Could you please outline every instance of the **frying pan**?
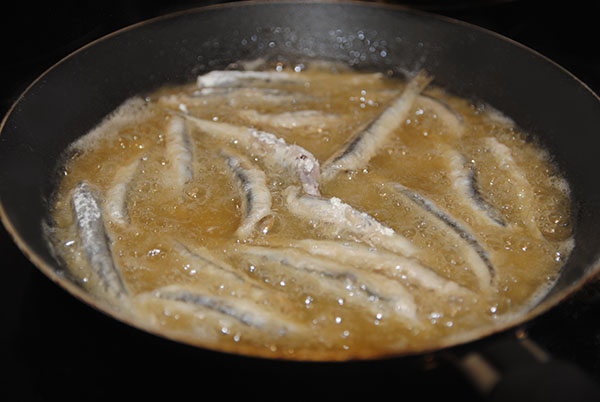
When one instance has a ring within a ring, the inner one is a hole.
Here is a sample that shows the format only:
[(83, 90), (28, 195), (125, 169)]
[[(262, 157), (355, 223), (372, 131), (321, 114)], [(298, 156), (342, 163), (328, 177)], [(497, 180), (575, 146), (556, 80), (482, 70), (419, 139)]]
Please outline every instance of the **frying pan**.
[[(340, 60), (364, 70), (392, 70), (398, 74), (423, 68), (436, 77), (436, 83), (451, 92), (470, 99), (490, 103), (508, 115), (549, 149), (572, 186), (576, 248), (566, 263), (559, 281), (553, 289), (538, 305), (502, 330), (508, 330), (535, 317), (556, 305), (577, 290), (599, 270), (600, 192), (594, 180), (595, 145), (592, 141), (600, 124), (600, 103), (596, 95), (569, 73), (535, 52), (490, 32), (462, 23), (406, 9), (356, 3), (243, 3), (178, 13), (133, 26), (88, 45), (60, 62), (40, 77), (26, 90), (3, 120), (0, 138), (0, 200), (2, 221), (20, 249), (46, 276), (73, 295), (99, 310), (94, 300), (68, 278), (63, 268), (52, 256), (43, 237), (41, 222), (46, 218), (47, 202), (56, 182), (58, 157), (68, 144), (91, 128), (126, 98), (155, 89), (163, 85), (190, 82), (199, 73), (226, 66), (233, 61), (266, 54), (284, 61), (310, 57)], [(151, 349), (158, 344), (179, 356), (193, 355), (203, 362), (227, 359), (229, 368), (236, 366), (273, 373), (284, 367), (287, 373), (330, 373), (328, 365), (307, 365), (284, 362), (272, 362), (193, 349), (123, 325), (125, 333)], [(497, 336), (484, 331), (442, 350), (429, 350), (426, 356), (452, 354), (461, 367), (469, 351), (478, 347), (484, 338), (493, 346)], [(421, 361), (421, 354), (401, 358), (404, 370), (399, 370), (398, 359), (386, 359), (379, 362), (353, 362), (343, 366), (333, 364), (333, 371), (376, 364), (379, 370), (397, 370), (406, 373), (412, 362)], [(119, 314), (102, 310), (106, 317), (106, 325), (121, 325)]]

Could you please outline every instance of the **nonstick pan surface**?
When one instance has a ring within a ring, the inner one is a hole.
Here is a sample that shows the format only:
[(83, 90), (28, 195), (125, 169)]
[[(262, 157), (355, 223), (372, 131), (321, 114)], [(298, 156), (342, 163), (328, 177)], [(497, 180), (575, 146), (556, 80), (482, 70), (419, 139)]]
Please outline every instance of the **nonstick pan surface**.
[[(488, 101), (511, 115), (525, 128), (538, 135), (555, 154), (575, 188), (578, 216), (576, 254), (567, 266), (562, 281), (540, 312), (555, 304), (583, 282), (593, 271), (598, 249), (597, 203), (599, 198), (591, 168), (596, 160), (589, 140), (598, 124), (598, 103), (596, 97), (573, 77), (555, 65), (528, 50), (483, 31), (435, 17), (432, 28), (430, 16), (397, 9), (384, 9), (378, 6), (341, 5), (337, 4), (320, 5), (312, 4), (308, 16), (291, 11), (292, 5), (263, 5), (260, 11), (244, 4), (244, 18), (222, 33), (236, 8), (220, 7), (204, 11), (179, 15), (177, 39), (162, 36), (169, 28), (170, 19), (161, 19), (107, 38), (67, 59), (51, 70), (27, 91), (8, 117), (1, 137), (2, 181), (2, 203), (9, 227), (27, 254), (55, 281), (62, 276), (47, 268), (54, 264), (39, 236), (35, 234), (44, 213), (43, 199), (51, 192), (51, 171), (55, 166), (57, 154), (73, 139), (93, 126), (100, 118), (128, 96), (154, 88), (166, 82), (185, 82), (206, 68), (218, 68), (247, 54), (248, 48), (240, 49), (239, 44), (245, 38), (257, 37), (256, 46), (268, 48), (271, 42), (282, 43), (287, 27), (295, 27), (292, 31), (308, 35), (293, 42), (292, 53), (323, 57), (332, 56), (354, 62), (348, 50), (331, 44), (360, 30), (380, 39), (380, 46), (385, 46), (367, 57), (358, 63), (359, 68), (380, 67), (414, 69), (422, 66), (432, 71), (442, 85), (461, 95)], [(115, 328), (120, 335), (94, 341), (108, 346), (130, 341), (139, 346), (130, 350), (138, 360), (144, 345), (153, 347), (155, 343), (173, 351), (173, 356), (201, 356), (211, 362), (229, 360), (220, 370), (227, 371), (238, 364), (271, 368), (272, 364), (205, 351), (190, 351), (187, 347), (160, 340), (114, 321), (82, 304), (76, 320), (81, 320), (81, 333), (71, 333), (73, 344), (85, 349), (85, 339), (94, 338), (93, 334), (86, 334), (87, 326)], [(60, 304), (41, 309), (47, 326), (42, 331), (50, 337), (54, 326), (48, 317), (57, 317), (56, 324), (71, 317), (60, 317)], [(436, 24), (455, 32), (469, 31), (463, 38), (445, 36), (442, 42), (436, 35)], [(89, 93), (95, 93), (88, 110), (77, 110), (73, 106), (89, 99)], [(574, 128), (562, 120), (560, 115), (579, 116)], [(493, 44), (478, 49), (476, 58), (468, 47), (482, 45), (481, 41)], [(93, 50), (103, 45), (110, 54), (110, 59)], [(13, 164), (17, 164), (21, 173), (18, 178), (10, 175)], [(564, 102), (568, 110), (556, 110), (558, 100)], [(408, 27), (407, 33), (396, 34), (398, 27)], [(144, 39), (139, 42), (134, 35), (142, 30)], [(378, 367), (392, 368), (387, 361), (380, 362)], [(92, 372), (103, 377), (103, 369), (95, 368)], [(411, 366), (412, 359), (403, 359), (403, 366)], [(35, 119), (29, 119), (28, 110), (35, 110)], [(566, 96), (575, 96), (573, 103), (565, 102)], [(63, 302), (69, 303), (72, 298), (65, 293)], [(113, 76), (121, 73), (126, 76), (123, 81)], [(200, 34), (194, 31), (197, 25), (203, 25)], [(507, 75), (514, 78), (509, 82), (501, 81)], [(556, 87), (548, 88), (547, 82), (557, 83)], [(34, 342), (39, 333), (30, 335)], [(503, 51), (514, 50), (517, 56)], [(459, 64), (443, 64), (459, 60)]]

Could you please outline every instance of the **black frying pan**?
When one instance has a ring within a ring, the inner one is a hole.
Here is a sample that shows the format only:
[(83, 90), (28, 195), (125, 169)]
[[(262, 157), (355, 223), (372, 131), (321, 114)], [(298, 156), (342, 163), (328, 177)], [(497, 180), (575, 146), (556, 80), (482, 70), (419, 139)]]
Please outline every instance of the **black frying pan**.
[[(346, 61), (362, 69), (392, 69), (397, 72), (424, 68), (436, 76), (436, 83), (461, 96), (490, 103), (512, 117), (550, 149), (573, 186), (576, 217), (576, 247), (557, 286), (535, 309), (512, 324), (516, 326), (550, 309), (583, 285), (598, 270), (600, 195), (593, 176), (595, 154), (592, 139), (600, 122), (600, 101), (582, 83), (553, 63), (523, 47), (485, 31), (452, 21), (402, 9), (358, 4), (243, 4), (182, 13), (126, 29), (82, 49), (52, 68), (30, 86), (4, 119), (0, 141), (0, 198), (3, 222), (21, 249), (44, 274), (77, 297), (93, 305), (93, 301), (77, 286), (65, 279), (64, 273), (51, 256), (41, 235), (41, 222), (46, 212), (45, 201), (51, 193), (56, 179), (57, 156), (71, 141), (87, 131), (126, 98), (158, 87), (166, 83), (190, 82), (197, 74), (212, 68), (221, 68), (233, 61), (266, 52), (272, 56), (288, 59), (303, 57), (331, 58)], [(422, 362), (422, 355), (384, 361), (330, 366), (263, 361), (198, 350), (159, 339), (110, 319), (107, 313), (103, 325), (119, 327), (119, 338), (106, 338), (109, 343), (131, 338), (153, 350), (157, 344), (188, 362), (210, 361), (225, 371), (239, 364), (253, 371), (258, 369), (273, 374), (282, 372), (274, 367), (284, 367), (284, 373), (320, 373), (328, 375), (355, 368), (370, 370), (409, 372), (413, 362)], [(432, 352), (434, 357), (451, 353), (458, 362), (463, 361), (464, 351), (479, 345), (478, 340), (493, 334), (482, 333), (455, 348)], [(372, 41), (368, 44), (356, 36), (359, 31)], [(146, 350), (142, 347), (135, 356), (139, 360)], [(78, 319), (95, 313), (86, 310)], [(97, 375), (107, 375), (99, 367)]]

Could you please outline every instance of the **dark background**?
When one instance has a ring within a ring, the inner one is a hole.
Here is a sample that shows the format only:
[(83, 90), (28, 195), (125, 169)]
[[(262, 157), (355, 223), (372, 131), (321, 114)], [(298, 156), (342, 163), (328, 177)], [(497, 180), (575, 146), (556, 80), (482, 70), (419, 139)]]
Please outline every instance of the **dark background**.
[[(338, 400), (351, 396), (368, 398), (383, 397), (404, 398), (412, 391), (419, 391), (422, 397), (460, 397), (464, 400), (480, 400), (469, 383), (451, 366), (436, 359), (416, 358), (389, 360), (375, 366), (368, 363), (341, 365), (280, 365), (194, 349), (156, 338), (116, 322), (78, 301), (43, 276), (18, 250), (2, 227), (0, 231), (1, 281), (0, 302), (1, 364), (11, 372), (0, 379), (0, 399), (3, 393), (11, 395), (8, 400), (50, 401), (59, 399), (104, 400), (127, 396), (139, 399), (155, 396), (164, 397), (206, 398), (259, 397), (263, 399), (314, 399), (321, 394)], [(65, 56), (89, 42), (122, 27), (172, 11), (221, 2), (217, 1), (124, 1), (40, 3), (35, 5), (24, 1), (3, 6), (0, 27), (0, 112), (3, 116), (24, 89), (41, 73)], [(560, 64), (598, 93), (600, 89), (600, 54), (598, 50), (598, 6), (595, 2), (503, 1), (388, 1), (452, 17), (484, 27), (522, 43)], [(556, 358), (574, 363), (600, 384), (600, 284), (592, 282), (572, 298), (527, 325), (527, 331), (533, 339)]]

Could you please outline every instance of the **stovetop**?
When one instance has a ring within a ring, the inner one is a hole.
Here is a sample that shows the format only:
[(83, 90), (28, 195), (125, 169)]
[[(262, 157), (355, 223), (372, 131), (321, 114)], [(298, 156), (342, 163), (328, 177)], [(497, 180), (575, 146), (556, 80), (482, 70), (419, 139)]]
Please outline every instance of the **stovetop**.
[[(453, 396), (476, 401), (481, 399), (470, 385), (454, 368), (442, 362), (420, 358), (385, 361), (376, 368), (362, 363), (346, 365), (303, 365), (299, 370), (283, 363), (275, 365), (188, 348), (168, 341), (158, 342), (155, 337), (118, 323), (75, 299), (45, 277), (25, 258), (2, 228), (0, 232), (0, 250), (3, 262), (2, 311), (2, 360), (11, 373), (0, 391), (17, 390), (21, 396), (18, 400), (53, 400), (57, 399), (100, 400), (123, 395), (143, 397), (186, 393), (190, 396), (220, 398), (245, 395), (266, 398), (274, 392), (282, 399), (305, 399), (323, 395), (333, 398), (386, 396), (386, 392), (395, 391), (394, 398), (418, 390), (424, 398)], [(92, 40), (129, 24), (172, 11), (220, 1), (106, 2), (43, 3), (34, 7), (25, 2), (8, 6), (3, 12), (2, 37), (3, 73), (0, 79), (0, 111), (3, 115), (18, 96), (34, 78), (67, 54)], [(395, 1), (472, 23), (504, 35), (534, 49), (566, 68), (596, 92), (600, 93), (600, 56), (595, 41), (600, 35), (595, 32), (598, 7), (591, 2), (516, 1)], [(600, 284), (595, 280), (571, 298), (527, 325), (529, 336), (554, 357), (574, 363), (600, 384)]]

